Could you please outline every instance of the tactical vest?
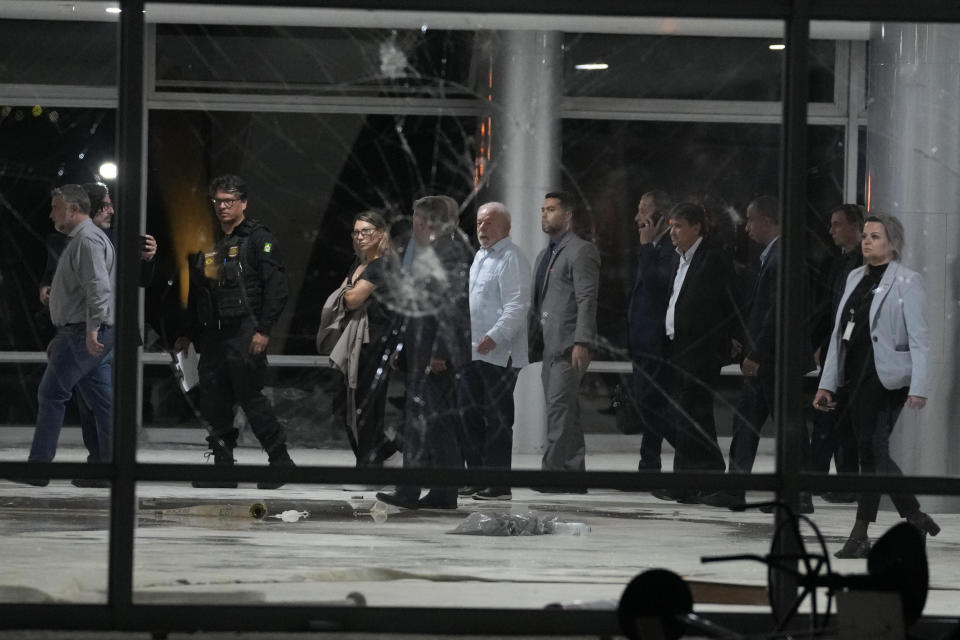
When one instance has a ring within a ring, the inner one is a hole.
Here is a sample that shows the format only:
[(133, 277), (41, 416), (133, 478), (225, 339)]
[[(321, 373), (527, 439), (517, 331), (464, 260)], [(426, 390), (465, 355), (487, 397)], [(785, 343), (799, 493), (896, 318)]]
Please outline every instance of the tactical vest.
[[(262, 308), (262, 286), (259, 272), (253, 267), (252, 254), (253, 248), (248, 240), (251, 234), (263, 225), (248, 218), (249, 225), (239, 233), (223, 238), (215, 245), (213, 254), (207, 254), (205, 260), (207, 269), (199, 269), (206, 273), (202, 278), (209, 297), (201, 295), (199, 314), (203, 324), (212, 323), (218, 320), (236, 320), (249, 317), (255, 320), (259, 318)], [(207, 305), (215, 307), (212, 309), (203, 309)]]

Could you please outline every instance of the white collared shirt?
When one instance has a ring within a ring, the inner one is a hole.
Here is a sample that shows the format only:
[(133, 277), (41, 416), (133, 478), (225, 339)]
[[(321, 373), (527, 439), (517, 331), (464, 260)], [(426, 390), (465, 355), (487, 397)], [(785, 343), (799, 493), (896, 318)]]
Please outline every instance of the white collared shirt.
[[(528, 365), (527, 328), (527, 315), (530, 302), (531, 271), (530, 263), (508, 236), (502, 239), (488, 249), (481, 248), (476, 255), (470, 269), (469, 292), (471, 327), (472, 358), (505, 367), (509, 361), (512, 367), (522, 367)], [(478, 342), (487, 335), (496, 343), (496, 347), (487, 354), (481, 355), (476, 351)]]
[(771, 251), (773, 246), (777, 241), (779, 239), (779, 235), (778, 235), (766, 245), (760, 256), (761, 269), (766, 263), (766, 261)]
[(669, 339), (674, 339), (675, 335), (675, 306), (694, 255), (696, 251), (702, 242), (703, 238), (701, 235), (686, 252), (681, 252), (678, 247), (676, 250), (680, 257), (679, 264), (675, 276), (671, 296), (668, 305), (665, 322), (666, 334)]

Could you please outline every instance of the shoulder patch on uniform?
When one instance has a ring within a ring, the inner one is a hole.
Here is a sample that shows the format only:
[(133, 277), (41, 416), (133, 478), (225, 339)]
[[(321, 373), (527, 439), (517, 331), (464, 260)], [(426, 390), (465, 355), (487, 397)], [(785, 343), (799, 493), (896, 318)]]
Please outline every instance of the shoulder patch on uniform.
[(269, 243), (265, 243), (263, 249), (264, 253), (270, 253), (272, 250), (272, 243), (267, 242)]

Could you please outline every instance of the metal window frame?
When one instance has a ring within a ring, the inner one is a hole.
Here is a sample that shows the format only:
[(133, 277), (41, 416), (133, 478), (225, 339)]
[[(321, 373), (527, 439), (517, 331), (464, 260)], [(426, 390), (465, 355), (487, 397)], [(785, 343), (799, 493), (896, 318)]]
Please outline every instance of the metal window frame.
[[(745, 488), (777, 491), (788, 503), (797, 504), (800, 488), (902, 489), (934, 494), (960, 494), (960, 480), (952, 478), (826, 477), (801, 473), (798, 458), (788, 455), (799, 443), (800, 432), (795, 412), (800, 400), (799, 368), (803, 359), (798, 346), (782, 338), (799, 330), (801, 292), (788, 286), (793, 275), (803, 273), (802, 218), (786, 215), (780, 278), (779, 335), (776, 421), (779, 426), (777, 473), (735, 477), (701, 473), (647, 476), (630, 473), (488, 472), (403, 470), (363, 470), (321, 467), (216, 469), (194, 465), (153, 465), (136, 463), (136, 445), (132, 430), (116, 429), (115, 461), (103, 465), (0, 463), (0, 473), (38, 472), (54, 477), (108, 477), (112, 479), (108, 603), (101, 605), (0, 604), (1, 626), (15, 628), (162, 630), (190, 631), (203, 629), (522, 634), (617, 634), (615, 612), (448, 608), (354, 608), (350, 607), (137, 605), (132, 599), (135, 487), (137, 481), (229, 478), (248, 480), (279, 479), (312, 483), (366, 481), (405, 483), (428, 479), (458, 485), (488, 482), (526, 486), (627, 487), (638, 489), (691, 487), (707, 481), (719, 488)], [(596, 0), (588, 4), (577, 0), (531, 0), (523, 5), (523, 12), (588, 16), (646, 15), (703, 18), (765, 18), (783, 20), (787, 28), (781, 151), (781, 198), (786, 212), (805, 210), (806, 129), (808, 122), (805, 69), (810, 20), (885, 20), (919, 22), (960, 21), (960, 7), (934, 0), (916, 0), (908, 4), (893, 0), (744, 0), (737, 2), (694, 0), (678, 5), (671, 0)], [(146, 95), (144, 86), (146, 33), (142, 0), (120, 0), (118, 156), (123, 183), (117, 193), (120, 208), (127, 210), (142, 206), (144, 192)], [(131, 248), (139, 228), (121, 218), (118, 224), (117, 368), (114, 380), (116, 423), (135, 422), (138, 359), (134, 308), (139, 298), (134, 275), (137, 257)], [(285, 6), (518, 14), (515, 0), (390, 0), (286, 0)], [(750, 631), (768, 630), (768, 616), (756, 614), (714, 615), (719, 622)], [(948, 618), (926, 619), (927, 628), (947, 629)], [(779, 587), (774, 597), (789, 597), (794, 586), (788, 581)], [(184, 5), (206, 4), (191, 0), (179, 0)]]

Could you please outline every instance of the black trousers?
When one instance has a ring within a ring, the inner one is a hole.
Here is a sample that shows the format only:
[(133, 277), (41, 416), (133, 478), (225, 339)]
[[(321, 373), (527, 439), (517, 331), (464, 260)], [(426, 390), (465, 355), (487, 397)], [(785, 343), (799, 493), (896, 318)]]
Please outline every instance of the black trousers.
[[(900, 468), (891, 458), (889, 450), (889, 439), (908, 395), (908, 388), (892, 390), (885, 389), (874, 372), (849, 390), (851, 416), (857, 444), (861, 472), (894, 475), (902, 475)], [(880, 493), (861, 493), (858, 499), (857, 520), (875, 522), (879, 507)], [(890, 496), (900, 516), (907, 517), (917, 513), (921, 507), (913, 494), (897, 493)]]
[(461, 413), (461, 431), (460, 444), (467, 467), (472, 469), (483, 468), (511, 469), (513, 430), (515, 411), (513, 394), (519, 370), (510, 366), (501, 366), (475, 359), (461, 370), (457, 390), (459, 408)]
[(262, 393), (264, 375), (267, 363), (265, 354), (251, 355), (249, 349), (254, 330), (253, 322), (245, 322), (234, 328), (220, 330), (213, 328), (207, 329), (201, 338), (201, 352), (199, 366), (198, 408), (203, 418), (209, 423), (210, 431), (207, 440), (214, 449), (222, 442), (228, 448), (235, 448), (239, 434), (233, 425), (235, 405), (239, 405), (243, 410), (254, 434), (268, 455), (286, 442), (285, 430), (278, 420), (269, 401)]
[(669, 395), (670, 377), (668, 373), (669, 369), (661, 357), (652, 355), (648, 357), (634, 356), (632, 360), (631, 399), (641, 426), (640, 469), (661, 469), (662, 442), (666, 440), (671, 446), (676, 447), (675, 436), (676, 429), (668, 409), (670, 404)]
[[(733, 422), (733, 431), (729, 455), (729, 472), (734, 473), (751, 473), (754, 465), (763, 426), (774, 410), (774, 378), (773, 371), (762, 375), (744, 377), (740, 395), (735, 410)], [(800, 454), (803, 468), (807, 469), (809, 465), (809, 440), (805, 432), (801, 440)]]
[(718, 444), (714, 410), (714, 396), (720, 377), (720, 366), (705, 362), (697, 362), (691, 358), (682, 363), (676, 363), (671, 375), (671, 404), (676, 426), (674, 471), (724, 471), (725, 467), (723, 456)]
[(390, 371), (389, 359), (390, 353), (385, 340), (366, 344), (361, 347), (355, 398), (357, 414), (357, 434), (355, 439), (348, 427), (347, 432), (356, 457), (357, 467), (380, 467), (397, 449), (393, 441), (385, 435), (384, 420)]
[(772, 375), (764, 375), (744, 377), (733, 420), (732, 437), (729, 455), (729, 471), (735, 473), (751, 473), (754, 464), (763, 426), (767, 419), (772, 413), (774, 405), (774, 380)]
[[(457, 406), (456, 374), (449, 369), (439, 373), (424, 374), (424, 370), (415, 368), (408, 370), (404, 434), (403, 435), (403, 468), (463, 468), (463, 460), (459, 447), (460, 418)], [(457, 487), (430, 487), (431, 500), (436, 504), (455, 505), (457, 500)], [(420, 494), (421, 487), (405, 485), (397, 487), (396, 493), (410, 501), (416, 501)]]
[(810, 471), (821, 473), (829, 473), (831, 460), (835, 460), (835, 465), (838, 473), (857, 473), (859, 469), (859, 461), (856, 438), (851, 420), (848, 396), (845, 389), (841, 388), (834, 394), (835, 410), (829, 412), (812, 410), (812, 429), (810, 439)]

